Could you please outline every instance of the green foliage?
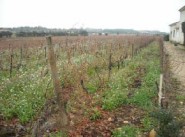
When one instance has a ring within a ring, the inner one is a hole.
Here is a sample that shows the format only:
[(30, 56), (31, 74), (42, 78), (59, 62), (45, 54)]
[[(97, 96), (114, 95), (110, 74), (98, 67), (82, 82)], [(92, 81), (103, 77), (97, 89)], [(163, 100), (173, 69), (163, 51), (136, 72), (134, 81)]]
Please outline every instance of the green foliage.
[(154, 118), (150, 117), (147, 115), (141, 120), (141, 122), (143, 126), (143, 131), (147, 132), (152, 130), (153, 128), (157, 127), (157, 123), (158, 124)]
[[(109, 83), (109, 89), (105, 92), (103, 100), (103, 108), (106, 109), (111, 110), (123, 104), (128, 104), (126, 103), (134, 104), (145, 109), (150, 109), (150, 110), (154, 107), (152, 98), (156, 96), (157, 90), (155, 83), (155, 81), (159, 79), (158, 78), (160, 73), (160, 69), (159, 56), (157, 55), (159, 51), (158, 47), (154, 44), (149, 47), (144, 49), (138, 55), (134, 57), (132, 61), (128, 62), (127, 66), (124, 67), (119, 70), (115, 69), (113, 70), (111, 80)], [(142, 82), (140, 87), (136, 88), (134, 88), (130, 87), (136, 77), (140, 78)], [(146, 73), (145, 71), (142, 77), (140, 72), (136, 72), (140, 70), (136, 70), (139, 68), (146, 69)], [(127, 93), (128, 95), (129, 91), (131, 91), (134, 93), (132, 97), (131, 98), (127, 98)]]
[[(153, 67), (158, 65), (154, 57), (156, 54), (156, 45), (148, 47), (140, 53), (132, 58), (133, 59), (128, 58), (124, 61), (118, 71), (117, 66), (112, 66), (110, 81), (107, 82), (108, 53), (110, 49), (109, 45), (116, 45), (119, 43), (121, 50), (116, 48), (112, 48), (113, 51), (112, 60), (115, 65), (122, 55), (123, 57), (123, 52), (129, 54), (130, 48), (122, 46), (123, 44), (122, 39), (115, 37), (110, 39), (101, 39), (96, 39), (93, 41), (83, 39), (72, 41), (75, 39), (70, 39), (68, 45), (69, 43), (70, 60), (72, 64), (68, 63), (68, 54), (66, 54), (66, 47), (63, 48), (62, 39), (58, 39), (61, 44), (60, 50), (56, 49), (56, 53), (58, 61), (57, 64), (59, 71), (61, 86), (66, 87), (74, 87), (77, 91), (80, 87), (80, 79), (83, 78), (85, 87), (90, 93), (94, 93), (100, 88), (97, 98), (104, 109), (112, 110), (122, 105), (123, 104), (132, 103), (139, 106), (148, 106), (152, 105), (150, 100), (153, 96), (153, 93), (155, 89), (152, 85), (156, 85), (152, 82), (154, 82), (158, 73)], [(18, 117), (22, 123), (25, 123), (34, 118), (34, 117), (42, 108), (49, 93), (49, 97), (53, 97), (51, 80), (50, 77), (50, 72), (42, 71), (47, 69), (45, 54), (43, 49), (35, 48), (31, 49), (27, 49), (22, 53), (25, 53), (22, 62), (23, 68), (22, 66), (19, 70), (13, 69), (12, 78), (8, 78), (8, 71), (2, 74), (0, 71), (0, 80), (1, 84), (0, 89), (0, 113), (7, 118)], [(136, 77), (141, 76), (136, 71), (139, 66), (142, 66), (147, 69), (147, 73), (151, 71), (150, 75), (145, 78), (145, 74), (141, 78), (141, 86), (133, 89), (132, 85)], [(145, 37), (136, 36), (136, 43), (142, 46), (146, 45), (152, 41), (154, 37)], [(8, 49), (2, 58), (3, 66), (7, 71), (9, 68), (9, 56), (10, 52)], [(91, 116), (90, 116), (93, 121), (101, 117), (99, 110), (94, 110)], [(14, 51), (14, 65), (15, 67), (20, 60), (19, 55), (20, 51)], [(126, 97), (131, 90), (135, 94), (129, 99)], [(76, 43), (78, 48), (73, 47)], [(133, 37), (129, 37), (132, 38), (127, 42), (132, 41)], [(149, 60), (151, 65), (147, 66)], [(98, 67), (98, 69), (94, 68)]]
[[(128, 103), (125, 101), (127, 100), (128, 88), (129, 78), (125, 79), (123, 79), (123, 77), (127, 77), (127, 75), (128, 73), (126, 73), (127, 69), (120, 69), (119, 71), (116, 69), (112, 70), (116, 72), (113, 72), (110, 82), (108, 83), (108, 87), (106, 91), (104, 92), (103, 99), (103, 106), (102, 104), (103, 109), (110, 110), (114, 109), (118, 107), (123, 104), (124, 104)], [(129, 71), (129, 74), (130, 74), (131, 71)]]
[(72, 58), (72, 62), (75, 64), (79, 65), (83, 63), (82, 62), (88, 61), (86, 62), (90, 63), (94, 60), (94, 56), (93, 56), (89, 54), (83, 54), (79, 56), (77, 56)]
[[(144, 63), (145, 61), (145, 65), (146, 71), (145, 75), (142, 79), (142, 85), (141, 87), (136, 89), (135, 92), (135, 93), (131, 99), (128, 99), (128, 103), (134, 104), (141, 107), (145, 109), (151, 109), (154, 107), (153, 103), (152, 98), (156, 96), (157, 92), (156, 93), (157, 89), (155, 85), (155, 81), (157, 81), (160, 73), (159, 56), (156, 56), (156, 54), (158, 51), (158, 47), (157, 47), (153, 45), (153, 46), (147, 48), (142, 51), (141, 54), (137, 55), (140, 56), (137, 58), (142, 58), (142, 60), (140, 60)], [(144, 57), (147, 55), (147, 58)], [(152, 50), (152, 55), (151, 53)]]
[(176, 95), (176, 99), (179, 101), (185, 101), (185, 96), (183, 95)]
[(148, 90), (144, 89), (144, 90), (141, 89), (137, 91), (131, 99), (128, 99), (128, 102), (132, 104), (134, 104), (143, 108), (147, 109), (151, 109), (153, 107), (153, 103), (151, 99), (154, 95), (153, 94), (153, 93), (148, 91), (149, 89)]
[[(146, 109), (150, 109), (154, 106), (153, 103), (152, 98), (155, 97), (157, 92), (154, 91), (157, 91), (155, 84), (155, 81), (158, 79), (159, 73), (155, 73), (154, 71), (151, 71), (147, 73), (143, 80), (142, 85), (139, 89), (136, 89), (134, 96), (130, 99), (128, 101), (129, 103), (138, 105), (139, 106)], [(157, 70), (159, 68), (158, 66)]]
[(89, 84), (86, 84), (86, 87), (89, 93), (95, 93), (96, 92), (98, 88), (96, 84), (91, 83), (87, 83)]
[(93, 111), (91, 115), (90, 116), (90, 120), (96, 120), (101, 118), (101, 113), (98, 109), (94, 108), (96, 109), (93, 109)]
[(46, 93), (46, 85), (48, 82), (48, 77), (47, 77), (40, 79), (39, 78), (39, 74), (41, 73), (35, 73), (35, 75), (31, 74), (32, 75), (28, 75), (24, 73), (22, 73), (16, 81), (9, 81), (9, 79), (7, 79), (6, 84), (3, 85), (2, 88), (4, 90), (0, 91), (0, 103), (1, 101), (0, 108), (0, 112), (7, 118), (18, 117), (22, 123), (23, 123), (27, 122), (34, 117), (34, 116), (42, 107), (43, 106), (46, 99), (45, 97)]
[(53, 132), (48, 136), (51, 137), (67, 137), (67, 134), (59, 131), (57, 132)]
[(95, 75), (95, 73), (96, 73), (94, 68), (93, 67), (89, 67), (87, 70), (87, 73), (90, 77)]
[(111, 110), (116, 108), (123, 104), (126, 104), (126, 101), (127, 97), (125, 93), (123, 92), (125, 91), (115, 90), (109, 90), (111, 91), (106, 91), (106, 94), (104, 95), (102, 108), (107, 110)]
[(125, 126), (121, 128), (116, 129), (113, 133), (113, 137), (138, 137), (139, 133), (140, 133), (139, 129), (131, 125), (127, 125), (129, 126)]
[(179, 132), (183, 125), (182, 126), (182, 122), (177, 121), (174, 117), (172, 113), (173, 112), (171, 112), (167, 110), (161, 109), (159, 110), (152, 113), (151, 112), (151, 116), (157, 119), (159, 123), (159, 129), (158, 127), (157, 132), (159, 136), (160, 137), (177, 137), (179, 136)]
[(97, 76), (96, 73), (96, 70), (99, 70), (97, 68), (95, 71), (95, 68), (93, 67), (89, 67), (87, 70), (87, 74), (90, 78), (89, 81), (86, 82), (85, 86), (87, 89), (89, 93), (95, 93), (98, 89), (100, 87), (100, 83), (99, 85), (100, 81)]

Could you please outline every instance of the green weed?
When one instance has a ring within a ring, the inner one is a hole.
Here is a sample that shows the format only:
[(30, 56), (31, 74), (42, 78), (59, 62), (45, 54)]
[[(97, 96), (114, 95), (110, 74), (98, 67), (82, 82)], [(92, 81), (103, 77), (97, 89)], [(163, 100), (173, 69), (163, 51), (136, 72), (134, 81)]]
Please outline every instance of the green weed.
[[(113, 69), (113, 70), (109, 84), (109, 89), (106, 90), (103, 97), (103, 106), (101, 106), (105, 109), (111, 110), (120, 106), (120, 105), (130, 103), (146, 109), (150, 109), (151, 110), (154, 106), (152, 98), (156, 96), (157, 94), (157, 89), (155, 83), (158, 79), (160, 72), (159, 56), (157, 56), (158, 48), (155, 44), (151, 45), (147, 48), (143, 49), (143, 51), (133, 58), (125, 67), (120, 69), (121, 70)], [(131, 86), (134, 82), (135, 77), (136, 78), (140, 78), (141, 84), (140, 86), (136, 88)], [(127, 95), (131, 90), (133, 94), (131, 98), (127, 98)], [(147, 72), (137, 72), (138, 70), (136, 69), (140, 68), (146, 71)]]
[(150, 131), (156, 127), (157, 127), (157, 123), (158, 124), (156, 120), (154, 118), (150, 117), (147, 115), (142, 119), (141, 118), (141, 122), (143, 126), (143, 129), (142, 130), (146, 132)]
[(129, 126), (125, 126), (121, 128), (116, 129), (113, 133), (113, 137), (138, 137), (138, 136), (140, 132), (141, 131), (137, 128), (131, 125), (127, 125)]
[(90, 120), (96, 120), (101, 118), (101, 113), (98, 109), (94, 108), (96, 109), (93, 109), (93, 111), (91, 115), (90, 116)]
[(43, 106), (46, 99), (45, 97), (46, 93), (46, 89), (48, 81), (48, 77), (46, 77), (41, 79), (38, 77), (40, 77), (37, 71), (35, 75), (27, 75), (24, 73), (18, 77), (16, 81), (9, 81), (9, 79), (7, 79), (6, 84), (4, 84), (0, 92), (0, 103), (1, 101), (0, 108), (0, 112), (7, 118), (18, 117), (22, 123), (28, 122), (31, 118), (32, 119), (35, 115), (42, 107)]
[(62, 132), (58, 131), (59, 132), (54, 132), (50, 133), (49, 137), (67, 137), (67, 134), (66, 134)]
[(179, 101), (185, 101), (185, 96), (183, 95), (176, 95), (176, 100)]
[[(151, 109), (154, 107), (152, 99), (154, 97), (157, 95), (157, 88), (155, 84), (155, 81), (158, 81), (160, 72), (160, 69), (159, 56), (156, 56), (156, 52), (158, 52), (157, 47), (153, 45), (153, 47), (151, 44), (151, 47), (149, 47), (143, 50), (138, 56), (142, 57), (143, 59), (142, 58), (141, 62), (145, 63), (146, 72), (144, 77), (142, 79), (142, 85), (141, 87), (136, 89), (133, 98), (129, 99), (128, 100), (129, 103), (134, 104), (143, 108), (147, 109)], [(145, 57), (145, 55), (150, 55), (146, 58), (143, 57)], [(154, 52), (152, 54), (148, 54), (152, 52), (150, 51)]]

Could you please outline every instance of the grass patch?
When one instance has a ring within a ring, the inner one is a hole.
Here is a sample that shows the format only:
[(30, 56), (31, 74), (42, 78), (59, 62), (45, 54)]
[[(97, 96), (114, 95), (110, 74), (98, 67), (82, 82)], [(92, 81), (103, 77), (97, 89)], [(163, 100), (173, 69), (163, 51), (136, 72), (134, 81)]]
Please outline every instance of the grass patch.
[(154, 95), (151, 95), (148, 91), (144, 89), (142, 92), (142, 90), (138, 90), (135, 94), (131, 99), (128, 99), (128, 103), (137, 105), (138, 106), (143, 108), (148, 109), (153, 107), (153, 103), (151, 99), (153, 96)]
[(48, 81), (48, 77), (43, 78), (41, 79), (39, 74), (41, 73), (37, 72), (33, 73), (35, 74), (29, 74), (29, 75), (24, 73), (17, 78), (16, 80), (12, 81), (11, 82), (8, 78), (7, 80), (3, 85), (1, 90), (0, 91), (0, 103), (1, 101), (0, 107), (0, 111), (3, 115), (4, 117), (8, 119), (13, 117), (17, 117), (20, 119), (21, 123), (25, 123), (27, 122), (34, 117), (36, 113), (38, 113), (43, 106), (45, 102), (46, 98), (46, 89)]
[(156, 127), (157, 127), (157, 123), (158, 124), (156, 120), (153, 118), (147, 115), (142, 119), (141, 118), (141, 122), (143, 126), (142, 130), (145, 132), (146, 132), (150, 131)]
[[(151, 110), (154, 106), (152, 98), (156, 96), (157, 94), (157, 88), (154, 81), (158, 81), (159, 76), (160, 72), (159, 51), (159, 47), (154, 43), (148, 47), (144, 49), (129, 62), (125, 67), (118, 70), (118, 69), (114, 68), (112, 71), (111, 79), (109, 83), (108, 82), (109, 87), (105, 92), (103, 96), (103, 108), (106, 109), (111, 110), (116, 108), (123, 104), (127, 104), (127, 103), (136, 105), (147, 110), (147, 109)], [(129, 99), (127, 96), (130, 92), (132, 95)], [(136, 83), (138, 81), (141, 83)]]
[(49, 137), (67, 137), (67, 134), (66, 134), (62, 132), (59, 131), (57, 132), (50, 133)]
[(127, 96), (128, 95), (123, 92), (125, 91), (120, 92), (120, 90), (109, 90), (108, 92), (107, 90), (104, 96), (105, 96), (103, 99), (103, 103), (102, 108), (107, 110), (111, 110), (116, 108), (121, 105), (126, 103)]
[(183, 101), (184, 103), (185, 99), (185, 95), (176, 95), (176, 100), (179, 101)]
[(125, 72), (129, 70), (123, 69), (118, 71), (117, 69), (112, 70), (114, 71), (111, 78), (110, 82), (108, 83), (108, 87), (104, 93), (103, 96), (103, 106), (102, 104), (103, 109), (110, 110), (114, 109), (120, 106), (121, 105), (126, 103), (128, 91), (129, 79), (122, 79), (125, 77), (130, 73), (127, 73)]
[(140, 132), (140, 130), (138, 128), (131, 125), (127, 125), (129, 126), (125, 126), (121, 128), (116, 129), (113, 133), (113, 137), (138, 137), (138, 136)]
[(90, 120), (96, 120), (101, 118), (101, 112), (96, 108), (94, 108), (91, 113), (90, 116)]
[[(157, 88), (155, 84), (155, 81), (158, 81), (159, 76), (160, 72), (160, 65), (158, 51), (159, 53), (158, 47), (155, 45), (151, 45), (151, 46), (147, 48), (142, 51), (138, 58), (142, 58), (141, 62), (144, 63), (145, 63), (146, 72), (144, 77), (142, 79), (142, 85), (141, 87), (136, 89), (133, 98), (129, 99), (128, 102), (132, 104), (134, 104), (145, 109), (149, 109), (151, 110), (154, 106), (152, 98), (156, 96), (157, 94)], [(146, 56), (147, 54), (147, 58)]]

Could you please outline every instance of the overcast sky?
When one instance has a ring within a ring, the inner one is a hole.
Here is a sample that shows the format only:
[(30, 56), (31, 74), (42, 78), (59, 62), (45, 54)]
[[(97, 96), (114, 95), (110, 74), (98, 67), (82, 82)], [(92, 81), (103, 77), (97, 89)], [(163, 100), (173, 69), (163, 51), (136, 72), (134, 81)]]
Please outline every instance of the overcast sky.
[(8, 27), (31, 26), (41, 26), (51, 28), (69, 28), (74, 27), (78, 28), (82, 27), (85, 28), (89, 27), (92, 28), (120, 28), (142, 30), (157, 30), (162, 31), (169, 32), (169, 27), (168, 25), (174, 22), (179, 21), (180, 15), (178, 10), (185, 5), (185, 0), (0, 0), (0, 27)]

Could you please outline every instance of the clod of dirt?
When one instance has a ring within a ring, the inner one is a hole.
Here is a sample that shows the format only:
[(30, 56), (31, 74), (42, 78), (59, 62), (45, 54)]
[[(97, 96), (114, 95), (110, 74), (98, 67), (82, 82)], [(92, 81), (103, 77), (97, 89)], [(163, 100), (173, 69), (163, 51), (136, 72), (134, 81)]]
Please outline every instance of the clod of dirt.
[(16, 136), (16, 132), (14, 127), (13, 126), (1, 125), (0, 126), (0, 137), (15, 137)]
[(15, 128), (17, 135), (15, 136), (23, 136), (26, 132), (26, 128), (23, 126), (19, 124), (17, 124)]

